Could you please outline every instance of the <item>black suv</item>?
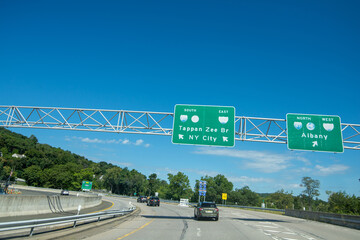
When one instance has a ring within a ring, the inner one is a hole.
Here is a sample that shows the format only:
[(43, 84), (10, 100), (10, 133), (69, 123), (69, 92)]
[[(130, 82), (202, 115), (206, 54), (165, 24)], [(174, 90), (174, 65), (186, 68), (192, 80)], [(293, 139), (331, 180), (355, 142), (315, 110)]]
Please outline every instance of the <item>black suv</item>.
[(147, 206), (160, 206), (160, 199), (157, 197), (150, 197), (147, 202)]
[(137, 200), (137, 202), (141, 202), (142, 203), (147, 202), (147, 197), (145, 196), (139, 196)]

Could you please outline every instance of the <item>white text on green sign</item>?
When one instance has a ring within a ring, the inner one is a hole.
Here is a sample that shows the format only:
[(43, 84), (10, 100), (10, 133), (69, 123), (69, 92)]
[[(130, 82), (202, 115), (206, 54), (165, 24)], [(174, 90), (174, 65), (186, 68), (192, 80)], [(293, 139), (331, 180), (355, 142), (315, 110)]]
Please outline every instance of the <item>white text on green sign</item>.
[(234, 107), (210, 106), (180, 105), (176, 105), (175, 109), (172, 142), (178, 144), (210, 145), (211, 146), (227, 146), (232, 147), (235, 143), (235, 111)]
[(88, 181), (82, 181), (82, 190), (91, 190), (92, 186), (92, 182)]
[(288, 142), (288, 148), (292, 150), (306, 150), (315, 151), (338, 152), (343, 152), (343, 142), (342, 137), (340, 117), (336, 116), (320, 115), (292, 114), (287, 114), (287, 118)]

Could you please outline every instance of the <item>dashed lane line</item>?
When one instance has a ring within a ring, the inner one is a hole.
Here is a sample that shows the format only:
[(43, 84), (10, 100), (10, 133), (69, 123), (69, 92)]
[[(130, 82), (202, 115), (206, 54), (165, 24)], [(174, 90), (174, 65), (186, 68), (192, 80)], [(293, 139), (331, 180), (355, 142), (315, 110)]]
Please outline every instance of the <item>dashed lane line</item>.
[(282, 231), (273, 230), (267, 229), (262, 230), (264, 231), (274, 233), (279, 233)]
[(124, 235), (124, 236), (117, 238), (117, 240), (120, 240), (126, 237), (131, 235), (136, 232), (144, 228), (153, 222), (155, 219), (154, 219), (150, 221), (138, 228), (129, 233)]
[(258, 227), (272, 228), (280, 228), (277, 226), (263, 225), (254, 225)]

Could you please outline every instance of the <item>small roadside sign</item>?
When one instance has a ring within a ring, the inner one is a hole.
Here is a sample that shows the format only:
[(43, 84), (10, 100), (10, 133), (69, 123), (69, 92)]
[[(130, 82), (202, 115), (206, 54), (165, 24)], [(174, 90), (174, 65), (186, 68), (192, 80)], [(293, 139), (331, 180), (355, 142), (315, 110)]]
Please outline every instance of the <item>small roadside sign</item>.
[(90, 191), (92, 187), (92, 182), (88, 181), (82, 181), (82, 191)]
[(202, 196), (206, 196), (206, 181), (200, 181), (199, 184), (199, 195)]
[(227, 193), (222, 193), (222, 200), (227, 200)]

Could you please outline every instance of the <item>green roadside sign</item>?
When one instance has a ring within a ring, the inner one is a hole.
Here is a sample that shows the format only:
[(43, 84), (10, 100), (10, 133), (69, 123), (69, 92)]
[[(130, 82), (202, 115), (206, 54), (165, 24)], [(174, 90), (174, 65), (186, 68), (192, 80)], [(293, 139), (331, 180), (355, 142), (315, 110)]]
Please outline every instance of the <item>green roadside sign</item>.
[(85, 191), (90, 191), (92, 187), (92, 182), (88, 181), (82, 181), (82, 190)]
[(287, 145), (290, 150), (304, 150), (313, 151), (336, 152), (340, 153), (344, 152), (340, 116), (320, 115), (298, 114), (287, 114), (286, 118), (287, 126), (287, 136), (288, 140)]
[(201, 145), (216, 146), (233, 147), (235, 144), (235, 107), (219, 106), (209, 106), (187, 105), (176, 105), (175, 107), (173, 127), (172, 142), (175, 144), (182, 144)]

